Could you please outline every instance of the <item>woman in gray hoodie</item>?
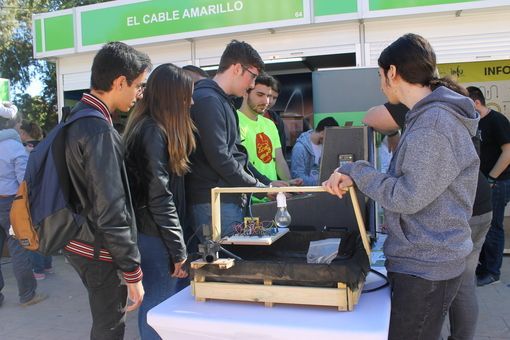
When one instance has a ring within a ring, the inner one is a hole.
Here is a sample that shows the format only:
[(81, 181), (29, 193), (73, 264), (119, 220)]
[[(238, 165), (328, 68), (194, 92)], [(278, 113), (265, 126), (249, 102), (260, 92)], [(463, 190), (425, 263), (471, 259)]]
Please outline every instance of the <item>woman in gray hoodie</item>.
[(450, 80), (436, 78), (436, 56), (430, 44), (423, 37), (413, 34), (406, 34), (387, 47), (381, 54), (378, 61), (382, 90), (391, 103), (402, 103), (411, 109), (406, 116), (406, 129), (395, 151), (387, 174), (380, 173), (367, 162), (359, 161), (345, 165), (335, 171), (323, 185), (329, 193), (342, 197), (347, 187), (354, 183), (363, 193), (376, 201), (385, 209), (388, 226), (384, 252), (387, 258), (386, 266), (392, 289), (392, 309), (390, 321), (389, 339), (439, 339), (444, 318), (460, 284), (460, 277), (465, 267), (465, 259), (472, 249), (469, 224), (476, 190), (479, 160), (471, 139), (476, 133), (479, 117), (474, 108), (472, 101), (450, 89), (459, 87)]

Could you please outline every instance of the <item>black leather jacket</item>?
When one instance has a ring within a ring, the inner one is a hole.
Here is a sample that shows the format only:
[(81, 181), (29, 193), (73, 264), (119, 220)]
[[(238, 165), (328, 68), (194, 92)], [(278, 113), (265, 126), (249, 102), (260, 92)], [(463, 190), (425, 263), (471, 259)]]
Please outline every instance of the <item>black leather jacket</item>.
[[(109, 251), (115, 264), (124, 272), (132, 272), (138, 269), (140, 262), (140, 256), (137, 245), (136, 232), (136, 224), (133, 218), (133, 210), (130, 197), (128, 182), (123, 160), (124, 151), (120, 137), (111, 124), (102, 118), (89, 117), (78, 120), (68, 127), (66, 132), (65, 155), (71, 184), (74, 188), (71, 201), (76, 205), (78, 211), (86, 211), (86, 222), (79, 231), (74, 240), (93, 245), (98, 235), (100, 235), (102, 247)], [(80, 101), (73, 110), (73, 113), (80, 109), (92, 107)]]
[(146, 117), (140, 121), (134, 129), (134, 136), (126, 147), (126, 163), (135, 212), (137, 221), (138, 231), (147, 235), (161, 237), (174, 263), (182, 261), (187, 257), (182, 228), (179, 217), (183, 215), (185, 210), (184, 195), (184, 179), (174, 174), (169, 171), (169, 159), (166, 136), (163, 131), (151, 117)]

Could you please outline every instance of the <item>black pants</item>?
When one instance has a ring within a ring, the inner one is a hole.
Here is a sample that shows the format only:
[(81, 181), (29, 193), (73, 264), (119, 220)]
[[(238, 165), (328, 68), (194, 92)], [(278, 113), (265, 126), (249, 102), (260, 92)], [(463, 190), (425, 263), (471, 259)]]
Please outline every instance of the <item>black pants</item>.
[(443, 323), (452, 302), (457, 293), (461, 280), (461, 276), (449, 280), (439, 281), (432, 281), (410, 275), (398, 273), (390, 272), (388, 274), (392, 290), (391, 305), (391, 312), (389, 334), (389, 340), (434, 340), (439, 339)]
[(115, 264), (109, 262), (92, 260), (66, 251), (65, 254), (69, 261), (78, 273), (82, 281), (88, 292), (89, 298), (89, 302), (93, 321), (90, 338), (94, 340), (108, 340), (123, 339), (124, 335), (127, 298), (127, 286), (120, 279)]

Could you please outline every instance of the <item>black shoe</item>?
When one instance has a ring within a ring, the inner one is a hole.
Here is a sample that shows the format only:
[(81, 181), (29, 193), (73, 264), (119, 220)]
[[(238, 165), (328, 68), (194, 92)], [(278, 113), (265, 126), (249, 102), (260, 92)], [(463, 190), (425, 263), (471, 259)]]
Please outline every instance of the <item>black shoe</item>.
[(477, 280), (477, 286), (480, 287), (484, 286), (489, 285), (500, 282), (499, 278), (497, 278), (489, 274), (482, 277), (478, 277)]

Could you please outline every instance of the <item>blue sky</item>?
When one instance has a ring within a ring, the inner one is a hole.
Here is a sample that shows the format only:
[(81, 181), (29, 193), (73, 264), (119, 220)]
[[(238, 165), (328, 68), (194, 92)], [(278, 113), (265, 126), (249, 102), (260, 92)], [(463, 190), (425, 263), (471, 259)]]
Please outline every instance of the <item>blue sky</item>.
[(42, 95), (41, 94), (43, 87), (43, 85), (39, 78), (37, 78), (33, 80), (32, 81), (30, 85), (26, 90), (26, 92), (32, 96)]

